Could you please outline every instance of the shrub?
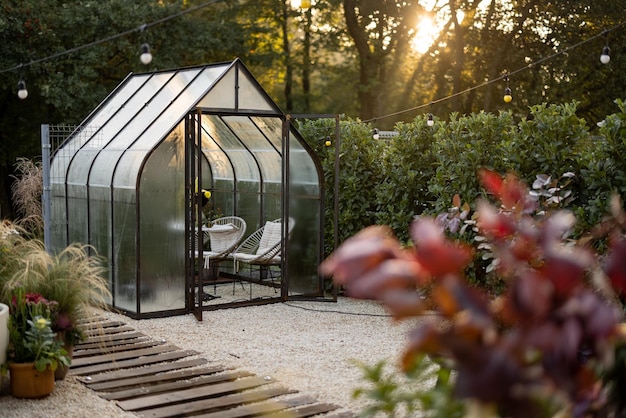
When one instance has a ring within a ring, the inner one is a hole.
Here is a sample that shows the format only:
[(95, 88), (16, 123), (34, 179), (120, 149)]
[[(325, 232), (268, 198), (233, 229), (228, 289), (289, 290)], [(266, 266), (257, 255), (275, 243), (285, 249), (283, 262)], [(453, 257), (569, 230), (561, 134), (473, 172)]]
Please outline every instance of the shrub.
[[(411, 335), (402, 363), (403, 369), (408, 370), (422, 354), (447, 360), (443, 367), (449, 367), (455, 372), (454, 395), (468, 407), (508, 417), (550, 417), (559, 412), (575, 417), (622, 415), (626, 412), (622, 398), (624, 365), (613, 360), (625, 357), (625, 339), (619, 325), (623, 312), (616, 298), (626, 296), (626, 216), (621, 210), (621, 202), (614, 201), (612, 218), (604, 222), (590, 239), (575, 241), (568, 238), (575, 220), (571, 212), (562, 210), (545, 213), (523, 183), (511, 175), (503, 178), (490, 171), (481, 171), (481, 182), (487, 191), (498, 199), (499, 207), (482, 200), (477, 203), (477, 229), (490, 242), (497, 260), (497, 272), (506, 282), (506, 293), (494, 299), (478, 288), (470, 286), (462, 273), (476, 250), (467, 244), (448, 239), (434, 218), (422, 217), (413, 223), (409, 231), (415, 247), (403, 248), (387, 227), (378, 226), (367, 228), (348, 240), (322, 264), (321, 271), (345, 287), (349, 296), (378, 300), (388, 308), (397, 320), (419, 316), (427, 309), (440, 314), (436, 320), (423, 322)], [(596, 253), (587, 244), (603, 235), (610, 237), (610, 251), (604, 257)], [(416, 289), (430, 287), (430, 297), (424, 300)]]

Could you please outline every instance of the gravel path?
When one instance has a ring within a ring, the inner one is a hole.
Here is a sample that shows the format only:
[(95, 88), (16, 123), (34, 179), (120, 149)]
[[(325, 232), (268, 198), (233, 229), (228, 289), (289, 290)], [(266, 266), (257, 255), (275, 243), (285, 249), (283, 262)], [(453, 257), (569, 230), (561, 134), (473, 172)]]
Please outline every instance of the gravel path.
[[(352, 399), (352, 390), (364, 386), (361, 370), (353, 363), (357, 361), (372, 365), (383, 359), (396, 366), (406, 342), (406, 334), (416, 323), (395, 323), (382, 308), (374, 302), (356, 300), (340, 297), (337, 303), (313, 302), (293, 302), (205, 312), (201, 323), (191, 315), (145, 320), (134, 320), (124, 316), (106, 312), (105, 316), (114, 320), (122, 320), (137, 330), (155, 339), (163, 339), (183, 349), (195, 350), (212, 363), (273, 378), (286, 387), (316, 398), (319, 402), (327, 402), (342, 406), (337, 412), (350, 411), (357, 413), (365, 406), (366, 399)], [(14, 399), (8, 395), (8, 378), (4, 377), (0, 393), (0, 417), (87, 417), (91, 416), (106, 417), (129, 417), (134, 415), (125, 413), (113, 403), (102, 399), (71, 377), (59, 383), (51, 396), (43, 400), (32, 401)]]

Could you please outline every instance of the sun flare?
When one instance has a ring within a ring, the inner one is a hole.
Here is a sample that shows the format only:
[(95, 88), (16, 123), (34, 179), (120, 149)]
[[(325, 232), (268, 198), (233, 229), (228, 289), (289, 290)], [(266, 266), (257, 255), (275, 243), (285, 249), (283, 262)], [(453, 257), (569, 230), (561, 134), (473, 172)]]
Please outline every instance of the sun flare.
[(413, 37), (412, 44), (414, 50), (421, 54), (426, 53), (436, 39), (440, 31), (440, 30), (430, 17), (424, 15), (420, 20), (416, 28), (415, 36)]

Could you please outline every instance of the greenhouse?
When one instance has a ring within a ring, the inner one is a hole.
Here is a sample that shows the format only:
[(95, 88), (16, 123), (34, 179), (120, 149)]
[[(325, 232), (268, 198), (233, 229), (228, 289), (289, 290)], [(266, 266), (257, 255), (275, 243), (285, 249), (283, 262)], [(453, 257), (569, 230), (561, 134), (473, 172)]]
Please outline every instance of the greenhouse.
[[(73, 242), (87, 243), (105, 260), (112, 298), (111, 307), (135, 318), (166, 316), (193, 312), (201, 320), (202, 311), (295, 299), (323, 298), (325, 283), (317, 270), (323, 250), (323, 185), (319, 161), (298, 132), (292, 117), (282, 113), (240, 60), (230, 62), (130, 75), (75, 129), (51, 152), (48, 180), (44, 173), (44, 200), (47, 243), (54, 252)], [(53, 136), (43, 126), (42, 138)]]

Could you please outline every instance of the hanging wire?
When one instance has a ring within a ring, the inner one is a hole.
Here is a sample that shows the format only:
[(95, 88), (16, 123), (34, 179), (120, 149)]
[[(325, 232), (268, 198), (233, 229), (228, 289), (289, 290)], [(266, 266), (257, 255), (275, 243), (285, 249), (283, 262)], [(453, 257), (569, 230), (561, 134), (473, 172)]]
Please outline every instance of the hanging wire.
[(145, 23), (138, 27), (104, 38), (63, 51), (53, 54), (49, 56), (33, 60), (25, 64), (20, 64), (0, 71), (0, 74), (2, 74), (20, 69), (22, 67), (27, 67), (44, 62), (45, 62), (81, 51), (85, 49), (127, 36), (138, 31), (142, 31), (148, 28), (164, 23), (182, 16), (199, 10), (214, 4), (224, 1), (225, 0), (211, 0), (204, 3), (148, 23)]
[[(375, 120), (388, 118), (400, 115), (406, 113), (422, 109), (430, 105), (437, 104), (468, 93), (500, 81), (504, 79), (505, 75), (504, 74), (496, 78), (484, 82), (464, 90), (435, 100), (428, 103), (384, 115), (361, 121), (360, 123), (369, 123)], [(539, 60), (530, 65), (526, 65), (508, 73), (507, 76), (514, 75), (530, 69), (538, 65), (557, 57), (592, 41), (603, 36), (608, 36), (608, 33), (618, 29), (626, 25), (626, 21), (609, 29), (604, 31), (555, 53)]]
[[(31, 61), (25, 64), (20, 64), (0, 71), (1, 74), (55, 59), (61, 57), (98, 45), (126, 36), (138, 31), (142, 31), (148, 28), (161, 24), (220, 2), (224, 0), (211, 0), (201, 4), (154, 21), (149, 23), (145, 23), (138, 27), (67, 50), (56, 53), (52, 55)], [(357, 123), (370, 123), (376, 120), (388, 118), (421, 109), (427, 106), (443, 102), (460, 96), (502, 80), (505, 76), (503, 75), (494, 79), (486, 81), (477, 85), (456, 93), (434, 100), (429, 103), (409, 108), (399, 111), (380, 116), (376, 116), (367, 120), (363, 120)], [(607, 37), (607, 46), (604, 48), (608, 48), (608, 34), (626, 25), (626, 21), (615, 26), (553, 54), (543, 58), (535, 62), (531, 65), (521, 67), (507, 74), (507, 76), (514, 75), (538, 65), (568, 52), (602, 36)]]

